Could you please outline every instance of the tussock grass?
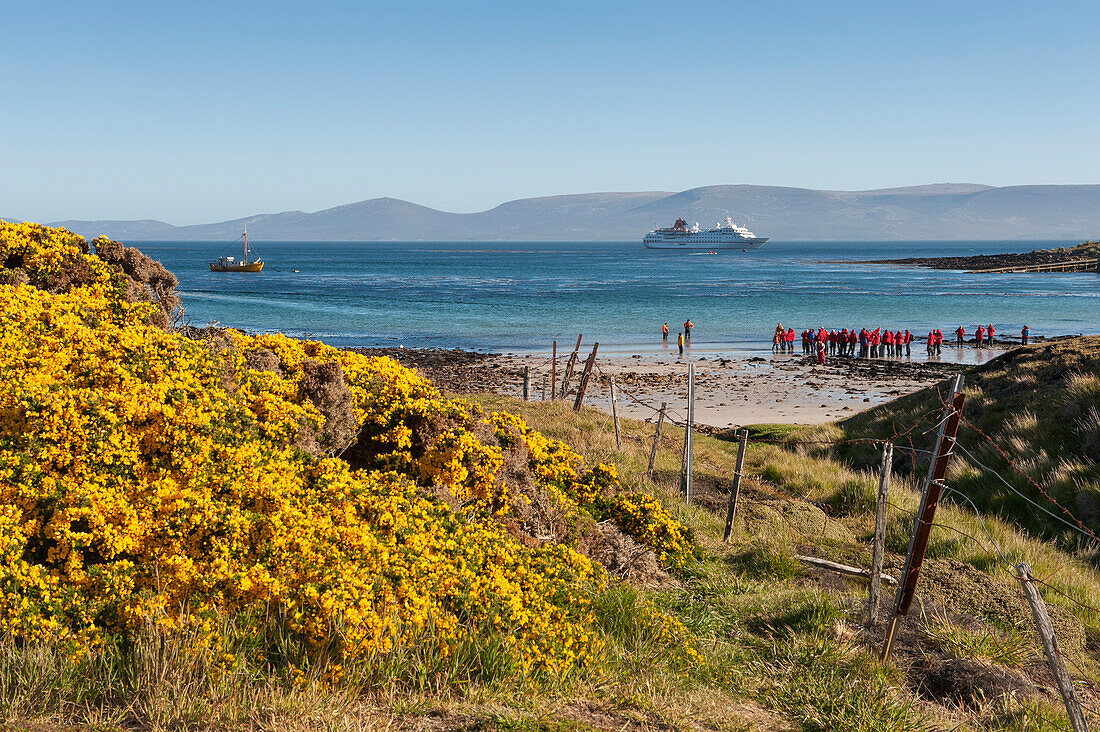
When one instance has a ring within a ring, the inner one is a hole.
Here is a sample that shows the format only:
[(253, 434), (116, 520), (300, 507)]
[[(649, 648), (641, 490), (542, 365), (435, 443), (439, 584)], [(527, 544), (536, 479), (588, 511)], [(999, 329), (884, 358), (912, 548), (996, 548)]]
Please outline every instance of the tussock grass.
[(1030, 641), (1025, 629), (1018, 627), (1007, 633), (986, 625), (977, 630), (966, 628), (950, 620), (945, 613), (940, 612), (925, 622), (924, 632), (949, 658), (984, 660), (1014, 668), (1021, 668), (1035, 659)]
[[(1100, 435), (1100, 335), (1028, 346), (1015, 349), (967, 372), (965, 386), (967, 398), (963, 413), (967, 420), (990, 437), (1026, 474), (1100, 536), (1100, 514), (1090, 498), (1100, 482), (1100, 464), (1096, 458)], [(1100, 545), (1025, 501), (1014, 489), (1061, 517), (1063, 513), (1007, 464), (1004, 458), (976, 431), (964, 423), (959, 432), (959, 444), (974, 457), (956, 451), (951, 477), (959, 488), (985, 513), (1005, 517), (1035, 536), (1058, 543), (1063, 548), (1100, 562)], [(906, 459), (904, 447), (929, 450), (936, 434), (927, 413), (936, 412), (947, 389), (944, 383), (858, 414), (838, 424), (843, 437), (888, 437), (925, 418), (923, 425), (899, 441), (894, 459), (899, 472), (920, 475), (927, 467), (927, 455), (915, 454)], [(858, 467), (871, 467), (877, 463), (876, 450), (869, 445), (840, 445), (832, 454)], [(812, 434), (833, 435), (838, 426), (830, 426)], [(980, 467), (978, 462), (997, 472), (1013, 489), (994, 474)], [(965, 466), (973, 468), (972, 472), (958, 473)]]

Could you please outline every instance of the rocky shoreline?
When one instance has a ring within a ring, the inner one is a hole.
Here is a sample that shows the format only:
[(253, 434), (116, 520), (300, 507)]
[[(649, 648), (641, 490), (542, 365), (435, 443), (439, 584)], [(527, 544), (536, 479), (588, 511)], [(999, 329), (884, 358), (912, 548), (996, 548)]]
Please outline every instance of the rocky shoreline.
[[(943, 380), (970, 367), (964, 364), (913, 359), (858, 359), (831, 356), (823, 367), (812, 358), (799, 355), (775, 355), (742, 359), (692, 357), (696, 372), (696, 420), (702, 429), (723, 430), (735, 426), (765, 422), (817, 424), (841, 418)], [(490, 393), (522, 398), (524, 368), (530, 373), (529, 399), (542, 400), (545, 383), (549, 400), (550, 359), (544, 354), (521, 355), (474, 352), (455, 349), (357, 348), (347, 349), (370, 356), (387, 356), (418, 370), (446, 394)], [(615, 377), (620, 415), (652, 420), (660, 403), (666, 402), (672, 410), (685, 411), (687, 361), (668, 355), (617, 354), (598, 358), (586, 393), (585, 404), (610, 412), (610, 379)], [(572, 404), (580, 378), (581, 363), (576, 367), (565, 398)], [(567, 355), (559, 354), (556, 375), (558, 389), (565, 368)], [(989, 348), (991, 358), (1003, 350)]]
[(1081, 259), (1097, 257), (1100, 252), (1100, 242), (1089, 241), (1071, 248), (1060, 247), (1055, 249), (1039, 250), (1023, 253), (1013, 253), (952, 257), (906, 258), (886, 260), (876, 260), (862, 263), (911, 265), (938, 269), (976, 271), (1009, 267), (1020, 267), (1064, 263)]

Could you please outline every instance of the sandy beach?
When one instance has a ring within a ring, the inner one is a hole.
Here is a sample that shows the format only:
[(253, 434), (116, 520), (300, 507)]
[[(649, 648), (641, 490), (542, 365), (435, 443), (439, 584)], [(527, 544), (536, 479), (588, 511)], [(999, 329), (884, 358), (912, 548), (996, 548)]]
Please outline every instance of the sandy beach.
[[(662, 401), (668, 404), (669, 415), (680, 421), (686, 414), (689, 363), (696, 366), (695, 422), (721, 430), (754, 423), (819, 424), (843, 418), (948, 378), (975, 361), (975, 354), (944, 351), (944, 360), (927, 362), (923, 358), (867, 360), (833, 357), (822, 367), (800, 353), (728, 357), (704, 348), (678, 359), (673, 346), (670, 352), (646, 353), (598, 352), (583, 404), (611, 413), (610, 378), (615, 377), (619, 415), (652, 421)], [(368, 353), (391, 356), (421, 371), (448, 394), (490, 392), (522, 398), (524, 367), (530, 368), (529, 399), (550, 399), (551, 359), (548, 354), (484, 354), (458, 350), (393, 348), (389, 349), (356, 349)], [(573, 401), (590, 345), (582, 344), (566, 398)], [(570, 353), (559, 351), (556, 378), (558, 393)], [(983, 351), (981, 361), (998, 355), (1004, 350), (999, 347)]]

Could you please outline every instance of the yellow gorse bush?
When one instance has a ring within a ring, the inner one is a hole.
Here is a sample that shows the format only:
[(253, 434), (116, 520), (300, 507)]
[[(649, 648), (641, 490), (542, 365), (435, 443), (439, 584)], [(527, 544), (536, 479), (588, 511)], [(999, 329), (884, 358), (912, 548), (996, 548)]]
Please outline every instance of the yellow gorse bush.
[[(373, 358), (279, 335), (249, 336), (229, 330), (220, 344), (189, 339), (149, 324), (157, 304), (127, 301), (118, 271), (88, 252), (84, 240), (61, 229), (0, 223), (0, 261), (42, 278), (83, 260), (91, 273), (82, 284), (52, 294), (31, 284), (0, 284), (0, 634), (27, 641), (58, 639), (78, 654), (108, 640), (132, 636), (148, 620), (203, 631), (212, 652), (227, 660), (224, 617), (233, 616), (239, 632), (265, 640), (281, 635), (296, 639), (308, 659), (381, 658), (399, 648), (426, 647), (445, 658), (472, 634), (495, 638), (520, 673), (560, 673), (587, 662), (598, 648), (589, 599), (604, 573), (569, 545), (520, 541), (500, 521), (517, 499), (502, 478), (502, 449), (476, 436), (494, 431), (502, 446), (522, 441), (536, 483), (576, 514), (611, 519), (674, 566), (695, 551), (691, 537), (648, 495), (622, 493), (612, 465), (586, 471), (580, 457), (563, 443), (545, 438), (513, 415), (484, 415), (468, 403), (443, 399), (427, 380), (389, 359)], [(360, 433), (347, 458), (311, 456), (295, 443), (304, 428), (321, 428), (327, 417), (298, 391), (306, 360), (341, 364)], [(247, 355), (262, 348), (277, 355), (281, 373), (249, 368)], [(274, 644), (257, 642), (252, 653), (276, 662)], [(448, 490), (458, 505), (434, 497), (432, 486)]]

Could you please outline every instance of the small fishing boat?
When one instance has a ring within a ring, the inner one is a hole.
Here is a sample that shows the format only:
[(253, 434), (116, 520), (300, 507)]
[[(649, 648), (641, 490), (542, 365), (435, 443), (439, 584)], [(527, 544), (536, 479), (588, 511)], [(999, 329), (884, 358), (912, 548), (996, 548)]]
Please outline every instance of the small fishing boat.
[(244, 243), (244, 260), (238, 260), (231, 256), (222, 256), (215, 262), (209, 264), (210, 270), (214, 272), (261, 272), (265, 263), (261, 259), (257, 259), (250, 261), (249, 243), (247, 237), (247, 228), (241, 236)]

